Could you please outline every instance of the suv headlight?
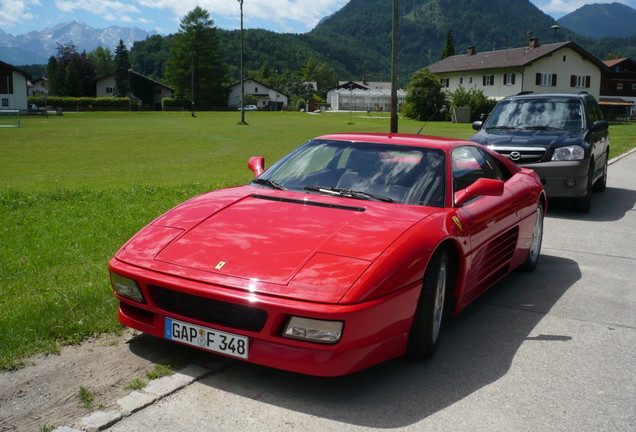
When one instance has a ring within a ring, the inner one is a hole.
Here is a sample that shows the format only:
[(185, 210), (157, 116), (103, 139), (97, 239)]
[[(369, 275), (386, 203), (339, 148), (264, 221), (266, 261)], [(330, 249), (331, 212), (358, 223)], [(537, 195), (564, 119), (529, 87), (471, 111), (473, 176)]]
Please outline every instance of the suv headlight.
[(565, 161), (580, 160), (584, 159), (585, 155), (585, 151), (581, 146), (577, 145), (572, 145), (558, 148), (554, 150), (554, 153), (551, 159), (553, 161)]

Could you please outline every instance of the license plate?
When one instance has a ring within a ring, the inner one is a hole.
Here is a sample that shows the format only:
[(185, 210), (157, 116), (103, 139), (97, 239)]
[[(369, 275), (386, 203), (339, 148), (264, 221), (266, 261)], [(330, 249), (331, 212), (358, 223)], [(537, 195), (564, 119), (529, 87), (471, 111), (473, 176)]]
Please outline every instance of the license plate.
[(248, 359), (248, 352), (249, 338), (242, 336), (210, 328), (200, 326), (176, 320), (169, 318), (165, 318), (165, 338), (171, 340), (178, 341), (186, 344), (204, 349), (209, 351), (216, 352), (244, 359)]

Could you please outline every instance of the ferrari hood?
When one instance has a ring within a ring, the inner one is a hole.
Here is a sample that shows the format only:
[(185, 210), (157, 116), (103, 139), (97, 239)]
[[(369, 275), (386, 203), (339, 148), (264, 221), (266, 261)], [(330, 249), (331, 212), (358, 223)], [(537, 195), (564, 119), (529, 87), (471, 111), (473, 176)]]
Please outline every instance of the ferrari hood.
[[(305, 194), (282, 193), (256, 194), (242, 197), (221, 208), (213, 208), (213, 213), (194, 224), (189, 214), (193, 212), (201, 213), (201, 207), (191, 203), (185, 211), (174, 210), (148, 227), (129, 242), (119, 258), (140, 265), (143, 254), (148, 267), (168, 273), (208, 280), (231, 277), (258, 282), (256, 291), (279, 295), (307, 298), (307, 293), (295, 292), (294, 286), (314, 287), (331, 301), (341, 297), (364, 271), (393, 241), (426, 215), (421, 212), (409, 210), (407, 206), (383, 204)], [(286, 286), (268, 290), (267, 285)], [(187, 220), (184, 226), (180, 226), (180, 220)], [(135, 251), (143, 247), (146, 252)], [(159, 226), (168, 222), (171, 226)]]
[(395, 238), (411, 225), (413, 221), (390, 221), (388, 215), (369, 215), (368, 209), (352, 205), (334, 205), (312, 201), (274, 198), (266, 195), (253, 195), (237, 202), (212, 215), (165, 248), (156, 256), (157, 260), (195, 269), (280, 284), (285, 284), (317, 253), (338, 255), (369, 262), (374, 260)]

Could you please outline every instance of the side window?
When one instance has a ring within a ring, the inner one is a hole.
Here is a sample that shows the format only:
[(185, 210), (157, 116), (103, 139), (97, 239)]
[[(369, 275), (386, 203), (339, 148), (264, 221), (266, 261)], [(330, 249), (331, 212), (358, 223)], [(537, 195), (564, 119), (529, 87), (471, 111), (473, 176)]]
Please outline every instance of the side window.
[(595, 121), (599, 120), (597, 110), (593, 109), (595, 108), (592, 100), (588, 98), (586, 99), (585, 100), (585, 106), (586, 116), (588, 120), (587, 128), (588, 127), (589, 128), (593, 125)]
[(510, 177), (510, 173), (506, 170), (502, 171), (503, 166), (499, 164), (496, 160), (486, 153), (476, 147), (470, 146), (464, 146), (453, 149), (452, 156), (453, 182), (453, 192), (466, 188), (480, 178), (485, 178), (501, 180), (505, 180)]

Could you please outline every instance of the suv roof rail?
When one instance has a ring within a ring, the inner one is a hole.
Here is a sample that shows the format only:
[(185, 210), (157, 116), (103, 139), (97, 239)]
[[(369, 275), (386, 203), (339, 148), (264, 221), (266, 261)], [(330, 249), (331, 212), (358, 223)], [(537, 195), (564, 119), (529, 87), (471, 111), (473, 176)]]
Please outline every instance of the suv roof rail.
[(523, 91), (516, 94), (519, 95), (523, 95), (532, 94), (535, 92), (531, 91)]
[(577, 94), (585, 95), (586, 94), (590, 94), (586, 91), (581, 91)]

